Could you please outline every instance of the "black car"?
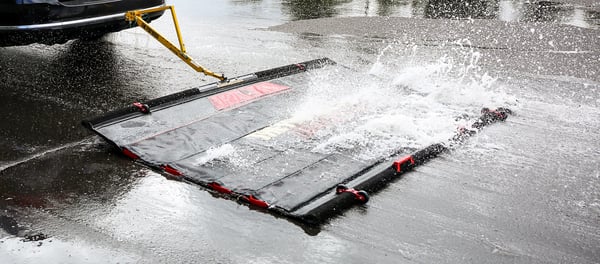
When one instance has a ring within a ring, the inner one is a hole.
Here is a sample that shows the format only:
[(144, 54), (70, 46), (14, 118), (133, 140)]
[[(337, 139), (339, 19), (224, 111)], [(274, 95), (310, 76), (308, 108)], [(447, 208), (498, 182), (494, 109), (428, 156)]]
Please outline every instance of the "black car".
[[(108, 33), (118, 31), (132, 27), (137, 25), (124, 21), (126, 11), (150, 8), (164, 5), (164, 0), (0, 0), (0, 46), (6, 46), (25, 45), (33, 43), (54, 44), (63, 43), (71, 39), (92, 39), (100, 37)], [(162, 16), (163, 12), (156, 12), (144, 17), (147, 22)]]

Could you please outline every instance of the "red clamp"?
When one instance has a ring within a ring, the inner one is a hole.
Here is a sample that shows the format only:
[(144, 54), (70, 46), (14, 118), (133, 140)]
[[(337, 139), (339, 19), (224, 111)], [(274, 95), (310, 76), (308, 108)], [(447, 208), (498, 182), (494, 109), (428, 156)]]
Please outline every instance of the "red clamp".
[(367, 192), (362, 190), (357, 190), (353, 188), (350, 188), (344, 185), (339, 184), (341, 185), (336, 186), (336, 195), (338, 195), (344, 193), (349, 193), (353, 194), (354, 198), (358, 201), (363, 204), (368, 202), (369, 200), (369, 196)]
[(214, 190), (220, 193), (227, 194), (229, 194), (234, 193), (231, 190), (224, 187), (220, 184), (216, 182), (212, 182), (208, 184), (208, 188), (209, 187)]
[(415, 161), (413, 156), (411, 155), (409, 155), (402, 158), (395, 161), (394, 161), (392, 166), (396, 171), (398, 173), (404, 172), (410, 169), (415, 166)]
[(306, 71), (306, 69), (304, 65), (302, 64), (296, 64), (297, 67), (302, 71)]
[(150, 109), (148, 105), (138, 102), (134, 102), (133, 105), (135, 107), (141, 112), (145, 114), (149, 114), (150, 113)]

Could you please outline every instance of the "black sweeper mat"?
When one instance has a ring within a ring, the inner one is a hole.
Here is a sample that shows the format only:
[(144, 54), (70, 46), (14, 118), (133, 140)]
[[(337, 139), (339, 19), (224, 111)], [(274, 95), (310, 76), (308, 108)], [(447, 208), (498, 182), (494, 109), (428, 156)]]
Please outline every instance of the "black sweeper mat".
[[(84, 125), (117, 147), (124, 155), (174, 178), (194, 183), (230, 198), (310, 224), (317, 224), (355, 204), (365, 203), (370, 199), (367, 192), (375, 191), (405, 172), (450, 149), (485, 126), (506, 119), (511, 110), (500, 108), (493, 110), (484, 108), (479, 119), (473, 121), (470, 127), (461, 129), (449, 141), (434, 144), (410, 154), (406, 148), (398, 147), (396, 153), (375, 159), (360, 158), (349, 150), (326, 152), (312, 151), (316, 142), (313, 137), (318, 130), (344, 122), (344, 115), (306, 120), (292, 117), (286, 109), (296, 102), (306, 89), (307, 82), (305, 71), (336, 63), (325, 58), (281, 67), (234, 78), (228, 83), (214, 83), (127, 107), (90, 120), (83, 121)], [(221, 154), (235, 152), (235, 158), (221, 158)]]

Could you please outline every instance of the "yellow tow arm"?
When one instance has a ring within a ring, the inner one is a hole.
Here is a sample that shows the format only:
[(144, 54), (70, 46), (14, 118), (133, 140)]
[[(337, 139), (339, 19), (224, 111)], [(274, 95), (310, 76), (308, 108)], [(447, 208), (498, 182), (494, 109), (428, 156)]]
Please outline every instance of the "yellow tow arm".
[[(187, 55), (180, 31), (174, 8), (174, 6), (164, 6), (160, 7), (142, 10), (135, 10), (126, 12), (125, 19), (130, 22), (135, 22), (141, 28), (147, 32), (195, 70), (206, 75), (219, 79), (220, 81), (224, 81), (227, 79), (224, 75), (215, 73), (206, 69), (193, 61), (191, 57)], [(158, 12), (163, 11), (167, 9), (171, 11), (173, 21), (179, 42), (180, 48), (178, 48), (171, 42), (160, 34), (143, 19), (142, 15), (149, 13)]]

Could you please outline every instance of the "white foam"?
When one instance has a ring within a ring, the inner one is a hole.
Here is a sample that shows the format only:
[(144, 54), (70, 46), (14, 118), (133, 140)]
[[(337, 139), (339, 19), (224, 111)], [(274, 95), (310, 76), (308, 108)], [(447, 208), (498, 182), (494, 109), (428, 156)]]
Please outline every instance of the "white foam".
[(236, 151), (233, 145), (229, 144), (225, 144), (220, 146), (208, 149), (207, 151), (203, 153), (203, 155), (195, 159), (194, 165), (199, 166), (210, 162), (215, 160), (222, 159), (233, 156), (235, 155)]
[[(514, 103), (514, 98), (506, 94), (502, 85), (497, 83), (496, 79), (481, 70), (477, 64), (482, 54), (472, 51), (468, 42), (463, 40), (456, 43), (458, 57), (445, 56), (433, 63), (417, 65), (398, 65), (393, 63), (399, 59), (386, 61), (386, 55), (383, 51), (365, 73), (334, 71), (321, 71), (313, 76), (313, 81), (308, 93), (294, 111), (294, 116), (301, 116), (305, 119), (332, 116), (338, 118), (328, 118), (332, 123), (314, 135), (317, 141), (312, 150), (316, 152), (325, 152), (330, 153), (341, 149), (355, 151), (357, 157), (367, 160), (380, 157), (399, 148), (420, 148), (432, 143), (443, 142), (453, 135), (457, 127), (466, 124), (464, 119), (457, 120), (457, 117), (466, 114), (473, 118), (478, 117), (481, 107), (496, 107)], [(389, 46), (383, 50), (390, 50)]]

